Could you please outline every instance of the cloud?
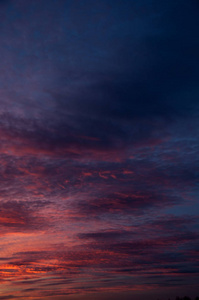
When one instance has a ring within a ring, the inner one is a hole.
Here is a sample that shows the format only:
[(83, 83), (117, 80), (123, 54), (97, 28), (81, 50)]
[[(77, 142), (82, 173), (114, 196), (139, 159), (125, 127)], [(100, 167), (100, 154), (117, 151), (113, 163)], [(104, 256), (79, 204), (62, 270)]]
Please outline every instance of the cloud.
[(98, 240), (103, 240), (101, 241), (108, 240), (112, 240), (116, 239), (125, 238), (132, 235), (132, 233), (127, 231), (121, 230), (112, 230), (108, 231), (95, 232), (87, 233), (82, 233), (78, 235), (79, 238), (85, 240), (91, 240), (89, 239)]
[(42, 202), (38, 201), (30, 203), (29, 201), (29, 203), (22, 201), (12, 201), (2, 202), (0, 206), (0, 222), (1, 226), (3, 229), (1, 232), (2, 235), (10, 233), (25, 231), (24, 232), (39, 230), (46, 227), (47, 223), (46, 225), (44, 218), (42, 218), (38, 215), (37, 214), (37, 210), (49, 204), (48, 202)]
[(0, 253), (1, 299), (24, 298), (46, 298), (68, 297), (75, 294), (82, 300), (94, 292), (101, 300), (117, 291), (117, 298), (134, 297), (139, 289), (139, 299), (146, 298), (144, 293), (154, 289), (169, 292), (170, 287), (179, 287), (185, 291), (188, 286), (197, 286), (198, 265), (197, 261), (198, 253), (198, 149), (198, 52), (198, 4), (194, 1), (119, 1), (64, 1), (44, 0), (32, 2), (22, 1), (0, 1), (2, 12), (2, 25), (0, 29), (1, 48), (0, 100), (0, 218), (1, 232)]

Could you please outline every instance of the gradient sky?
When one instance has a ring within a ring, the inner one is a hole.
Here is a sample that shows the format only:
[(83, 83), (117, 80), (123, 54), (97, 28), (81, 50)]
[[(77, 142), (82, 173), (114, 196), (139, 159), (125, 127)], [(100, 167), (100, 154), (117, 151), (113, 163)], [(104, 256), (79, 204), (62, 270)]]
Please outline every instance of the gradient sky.
[(199, 293), (197, 286), (199, 279), (199, 87), (199, 2), (194, 0), (0, 0), (0, 226), (0, 299), (97, 300), (144, 300), (189, 295), (194, 297)]

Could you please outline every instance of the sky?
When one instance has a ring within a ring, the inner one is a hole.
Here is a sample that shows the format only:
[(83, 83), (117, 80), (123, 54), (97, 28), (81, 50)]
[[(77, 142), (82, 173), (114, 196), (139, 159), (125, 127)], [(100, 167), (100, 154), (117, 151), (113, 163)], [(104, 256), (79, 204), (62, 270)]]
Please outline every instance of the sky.
[(153, 300), (186, 295), (193, 297), (198, 296), (199, 266), (199, 86), (199, 39), (198, 35), (199, 21), (199, 2), (194, 0), (6, 0), (0, 0), (0, 256), (0, 299), (97, 300)]

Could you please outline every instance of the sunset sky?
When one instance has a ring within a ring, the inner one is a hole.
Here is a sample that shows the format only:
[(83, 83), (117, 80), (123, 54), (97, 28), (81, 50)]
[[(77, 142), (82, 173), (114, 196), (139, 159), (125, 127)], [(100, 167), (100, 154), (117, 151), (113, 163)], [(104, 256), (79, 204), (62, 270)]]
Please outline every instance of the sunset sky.
[(199, 1), (193, 0), (0, 0), (0, 7), (0, 299), (71, 300), (154, 300), (188, 295), (192, 297), (199, 295), (198, 285), (199, 279), (199, 32)]

